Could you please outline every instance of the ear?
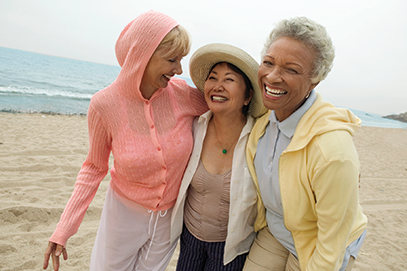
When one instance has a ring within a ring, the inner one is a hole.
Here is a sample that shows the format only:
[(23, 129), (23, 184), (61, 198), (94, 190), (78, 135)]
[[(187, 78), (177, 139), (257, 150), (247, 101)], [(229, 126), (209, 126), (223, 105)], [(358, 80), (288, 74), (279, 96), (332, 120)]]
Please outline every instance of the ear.
[(250, 95), (245, 101), (245, 105), (246, 105), (250, 102), (253, 97), (254, 93), (253, 89), (250, 89)]
[(316, 83), (314, 83), (310, 85), (309, 91), (313, 91), (311, 90), (315, 89), (315, 87), (320, 83), (318, 82)]

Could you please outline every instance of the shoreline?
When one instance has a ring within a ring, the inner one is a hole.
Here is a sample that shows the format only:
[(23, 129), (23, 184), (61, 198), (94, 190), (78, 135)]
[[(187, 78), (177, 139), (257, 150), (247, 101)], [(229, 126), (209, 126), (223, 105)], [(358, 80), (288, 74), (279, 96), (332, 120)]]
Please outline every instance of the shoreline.
[(69, 116), (87, 116), (87, 114), (85, 113), (61, 113), (49, 111), (26, 111), (16, 110), (8, 109), (10, 110), (2, 109), (4, 110), (0, 110), (0, 113), (9, 114), (25, 114), (29, 115), (34, 114), (52, 115)]
[[(407, 122), (404, 122), (397, 120), (377, 115), (375, 118), (375, 115), (364, 113), (366, 114), (358, 113), (361, 115), (357, 116), (354, 112), (354, 114), (358, 117), (362, 119), (361, 127), (374, 127), (379, 128), (396, 129), (400, 128), (401, 129), (407, 129)], [(52, 115), (61, 116), (77, 116), (86, 117), (88, 113), (61, 113), (49, 111), (24, 111), (16, 110), (8, 109), (10, 110), (3, 109), (0, 110), (0, 114), (24, 114), (31, 115), (35, 114), (40, 115), (47, 115), (54, 116)], [(376, 117), (379, 116), (380, 118)]]

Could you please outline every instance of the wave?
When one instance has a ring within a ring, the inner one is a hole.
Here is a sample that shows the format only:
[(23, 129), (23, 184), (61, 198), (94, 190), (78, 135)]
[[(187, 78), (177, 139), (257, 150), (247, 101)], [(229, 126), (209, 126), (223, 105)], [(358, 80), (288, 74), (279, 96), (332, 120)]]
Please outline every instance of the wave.
[(66, 98), (84, 100), (90, 100), (93, 95), (94, 94), (73, 92), (55, 89), (46, 89), (29, 87), (16, 85), (12, 85), (5, 87), (0, 87), (0, 95), (17, 96), (44, 96), (53, 97)]
[(84, 113), (76, 113), (62, 112), (64, 113), (51, 111), (41, 110), (23, 110), (5, 109), (0, 109), (0, 112), (4, 113), (21, 114), (21, 113), (26, 114), (35, 114), (54, 115), (59, 115), (78, 116), (85, 116), (88, 114)]

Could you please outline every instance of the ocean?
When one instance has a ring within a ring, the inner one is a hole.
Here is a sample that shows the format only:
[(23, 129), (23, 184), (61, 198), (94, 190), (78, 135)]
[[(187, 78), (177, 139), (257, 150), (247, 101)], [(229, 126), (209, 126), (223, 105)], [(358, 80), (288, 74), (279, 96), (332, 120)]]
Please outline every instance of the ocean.
[[(120, 67), (45, 55), (13, 49), (0, 47), (0, 112), (19, 113), (63, 114), (70, 115), (78, 114), (85, 115), (91, 98), (93, 94), (111, 84), (115, 79), (120, 71)], [(362, 125), (369, 126), (391, 128), (407, 128), (407, 123), (384, 118), (379, 115), (365, 112), (354, 109), (349, 109), (362, 120)], [(187, 83), (193, 86), (192, 79), (179, 76), (187, 81)]]

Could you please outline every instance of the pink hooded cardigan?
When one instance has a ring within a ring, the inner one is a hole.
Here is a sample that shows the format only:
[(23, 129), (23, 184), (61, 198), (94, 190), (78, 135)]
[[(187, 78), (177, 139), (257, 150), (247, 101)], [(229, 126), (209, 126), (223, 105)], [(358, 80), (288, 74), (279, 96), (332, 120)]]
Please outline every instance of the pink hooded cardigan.
[(114, 158), (114, 165), (111, 169), (111, 188), (121, 196), (151, 210), (165, 210), (171, 208), (175, 203), (182, 177), (192, 151), (193, 141), (191, 129), (194, 117), (208, 110), (202, 92), (187, 85), (184, 80), (173, 77), (165, 89), (158, 89), (149, 100), (144, 99), (139, 89), (144, 71), (153, 53), (162, 40), (171, 29), (178, 25), (176, 21), (164, 14), (154, 11), (150, 11), (142, 14), (126, 26), (118, 38), (116, 45), (116, 56), (122, 69), (117, 78), (111, 85), (95, 94), (91, 100), (88, 112), (89, 152), (77, 177), (73, 192), (67, 204), (55, 231), (49, 241), (65, 246), (68, 239), (77, 232), (88, 207), (97, 191), (99, 184), (109, 171), (108, 163), (111, 151)]

